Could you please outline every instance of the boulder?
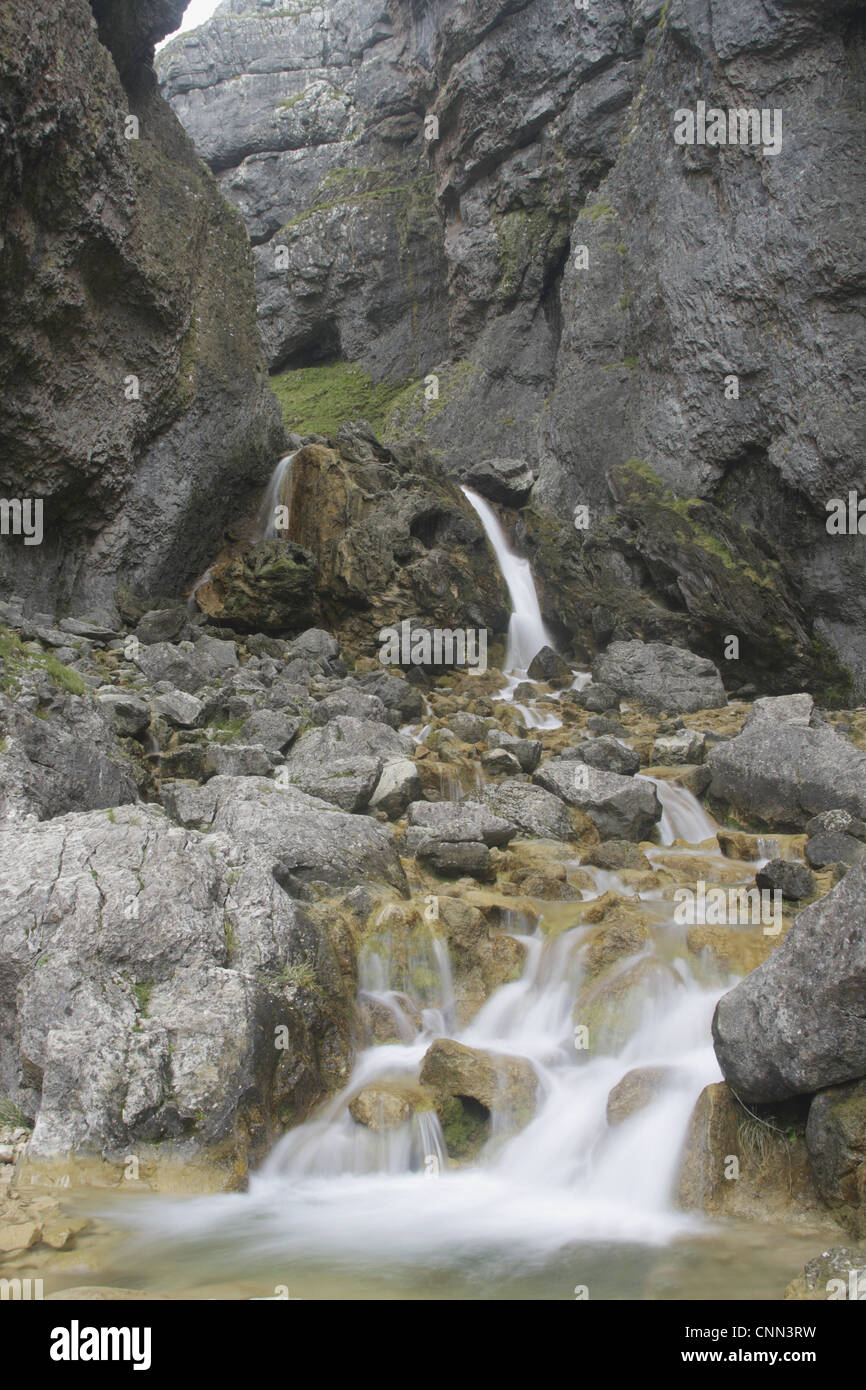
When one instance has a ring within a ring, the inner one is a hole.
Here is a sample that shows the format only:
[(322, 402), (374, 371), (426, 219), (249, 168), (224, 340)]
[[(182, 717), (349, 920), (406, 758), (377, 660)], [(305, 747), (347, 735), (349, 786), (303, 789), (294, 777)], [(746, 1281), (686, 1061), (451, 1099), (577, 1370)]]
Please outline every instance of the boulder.
[(853, 816), (847, 811), (835, 809), (820, 814), (810, 819), (804, 827), (807, 836), (812, 837), (827, 833), (842, 833), (860, 840), (866, 839), (866, 824)]
[(403, 815), (409, 805), (422, 797), (422, 787), (415, 762), (409, 758), (396, 758), (385, 763), (369, 801), (369, 810), (374, 811), (381, 810), (391, 819), (396, 819)]
[(662, 815), (662, 806), (655, 787), (649, 780), (600, 771), (574, 759), (552, 758), (542, 764), (533, 775), (534, 783), (559, 797), (569, 805), (585, 812), (604, 838), (620, 838), (638, 841), (646, 839)]
[(866, 818), (866, 755), (827, 726), (809, 727), (760, 718), (737, 737), (712, 748), (707, 759), (712, 775), (709, 797), (732, 807), (743, 817), (779, 828), (801, 827), (812, 815), (839, 807), (858, 819)]
[(412, 1106), (408, 1097), (396, 1089), (377, 1085), (364, 1087), (352, 1100), (349, 1105), (349, 1111), (355, 1122), (375, 1132), (379, 1132), (397, 1129), (408, 1120), (412, 1112)]
[(273, 754), (283, 754), (295, 739), (301, 726), (301, 719), (278, 710), (263, 709), (254, 711), (245, 721), (241, 730), (242, 737), (251, 743), (261, 745)]
[(134, 738), (147, 730), (151, 721), (151, 709), (147, 700), (129, 691), (97, 691), (96, 699), (98, 703), (108, 714), (115, 732), (120, 736)]
[(477, 715), (461, 711), (459, 711), (445, 719), (445, 726), (453, 732), (457, 738), (466, 743), (472, 744), (485, 741), (488, 731), (489, 721)]
[(683, 729), (675, 734), (659, 737), (654, 741), (652, 757), (654, 764), (665, 766), (693, 765), (700, 763), (704, 754), (706, 743), (706, 736), (700, 732), (692, 729)]
[(652, 865), (643, 852), (632, 842), (625, 840), (611, 840), (602, 841), (590, 847), (581, 860), (582, 865), (590, 865), (606, 870), (616, 872), (623, 870), (651, 871)]
[(500, 729), (491, 729), (487, 735), (488, 749), (504, 749), (516, 758), (523, 772), (530, 773), (534, 771), (541, 759), (543, 746), (540, 740), (518, 737)]
[(164, 692), (156, 696), (152, 703), (154, 717), (163, 719), (167, 723), (179, 728), (193, 728), (197, 726), (205, 706), (203, 701), (194, 695), (176, 689)]
[(863, 856), (865, 848), (862, 842), (847, 834), (838, 832), (824, 832), (811, 836), (806, 842), (804, 849), (804, 856), (811, 867), (818, 870), (824, 869), (835, 863), (852, 865)]
[(460, 897), (442, 896), (437, 898), (438, 923), (446, 935), (453, 976), (454, 999), (458, 1025), (462, 1028), (468, 1024), (485, 1001), (501, 986), (519, 978), (526, 955), (525, 945), (503, 931), (491, 931), (483, 914)]
[(566, 759), (574, 758), (590, 767), (624, 776), (631, 776), (639, 770), (641, 761), (640, 756), (632, 748), (615, 737), (606, 734), (596, 738), (585, 740), (576, 745), (561, 752), (559, 756)]
[(734, 1090), (746, 1101), (769, 1102), (854, 1080), (866, 1075), (866, 1023), (861, 1004), (866, 993), (866, 926), (861, 908), (866, 887), (866, 860), (861, 859), (831, 892), (801, 912), (785, 937), (766, 962), (720, 999), (713, 1021), (714, 1046), (722, 1071)]
[(528, 782), (507, 780), (495, 786), (487, 786), (483, 793), (484, 804), (498, 816), (513, 824), (523, 834), (544, 839), (568, 841), (578, 838), (581, 832), (580, 819), (558, 796)]
[(526, 674), (533, 681), (545, 682), (555, 688), (563, 688), (571, 685), (574, 678), (572, 670), (559, 654), (549, 646), (543, 646), (531, 661)]
[(114, 735), (106, 713), (87, 697), (63, 694), (53, 699), (42, 718), (0, 693), (0, 822), (14, 822), (29, 818), (43, 820), (71, 812), (113, 807), (136, 800), (136, 784), (127, 768), (129, 763)]
[(502, 776), (507, 777), (520, 776), (522, 772), (521, 766), (516, 757), (503, 748), (496, 748), (484, 752), (481, 757), (481, 765), (484, 772), (488, 777)]
[(821, 1091), (812, 1098), (805, 1134), (811, 1167), (821, 1196), (844, 1226), (860, 1239), (866, 1238), (866, 1079)]
[(523, 459), (492, 457), (472, 462), (461, 471), (462, 480), (490, 501), (506, 506), (520, 507), (524, 504), (534, 483), (534, 474), (527, 462)]
[(723, 1083), (713, 1083), (703, 1089), (694, 1107), (682, 1151), (674, 1195), (675, 1204), (687, 1210), (709, 1211), (717, 1208), (724, 1200), (729, 1184), (728, 1173), (728, 1158), (739, 1154), (739, 1127), (744, 1115), (729, 1087)]
[(593, 664), (593, 678), (611, 688), (621, 698), (634, 700), (650, 710), (671, 713), (691, 713), (703, 709), (717, 708), (726, 705), (726, 695), (718, 670), (710, 660), (697, 656), (685, 649), (658, 642), (614, 641)]
[(406, 883), (391, 830), (371, 817), (347, 815), (326, 802), (312, 798), (293, 786), (284, 788), (266, 779), (216, 776), (199, 788), (178, 783), (163, 785), (162, 800), (172, 816), (184, 826), (226, 834), (233, 841), (256, 843), (270, 858), (280, 884), (294, 896), (308, 896), (320, 884), (352, 887), (367, 882), (387, 884), (405, 893)]
[(849, 1247), (834, 1246), (818, 1255), (807, 1263), (801, 1275), (788, 1285), (784, 1294), (785, 1300), (813, 1301), (836, 1300), (846, 1301), (852, 1298), (860, 1302), (866, 1294), (866, 1251)]
[(635, 1068), (628, 1072), (609, 1093), (606, 1110), (607, 1123), (614, 1128), (657, 1099), (675, 1072), (673, 1068), (663, 1066)]
[(383, 723), (336, 714), (328, 723), (321, 727), (309, 729), (296, 740), (286, 756), (285, 774), (289, 782), (312, 796), (321, 798), (349, 811), (361, 810), (369, 802), (386, 762), (405, 759), (414, 747), (411, 740)]
[(340, 715), (368, 721), (386, 723), (392, 727), (398, 717), (388, 710), (379, 698), (352, 686), (345, 686), (327, 696), (315, 705), (312, 712), (314, 722), (318, 725), (323, 725)]
[(744, 722), (743, 729), (747, 729), (757, 722), (768, 719), (774, 722), (808, 728), (813, 713), (814, 703), (812, 696), (807, 693), (796, 694), (761, 698), (754, 701)]
[[(345, 1066), (350, 1000), (326, 938), (273, 878), (273, 854), (260, 835), (203, 834), (174, 825), (159, 806), (141, 805), (64, 816), (32, 827), (6, 830), (0, 877), (0, 1088), (36, 1121), (28, 1152), (31, 1159), (60, 1154), (126, 1156), (132, 1145), (181, 1144), (245, 1161), (253, 1133), (265, 1138), (282, 1104), (303, 1103), (322, 1091), (327, 1065)], [(282, 970), (295, 959), (311, 962), (318, 991), (296, 1006), (275, 983)], [(275, 1028), (284, 1024), (291, 1043), (283, 1052), (274, 1047)], [(325, 1050), (316, 1061), (316, 1038)]]
[(238, 777), (268, 777), (276, 765), (277, 759), (275, 755), (260, 745), (238, 745), (211, 743), (204, 750), (202, 766), (203, 777), (223, 776)]
[(450, 1039), (438, 1039), (429, 1048), (422, 1061), (419, 1080), (433, 1093), (448, 1150), (452, 1157), (466, 1157), (479, 1148), (491, 1133), (491, 1116), (497, 1116), (497, 1132), (514, 1131), (526, 1125), (534, 1115), (538, 1080), (533, 1067), (525, 1058), (487, 1052), (466, 1046)]
[(310, 796), (332, 804), (345, 812), (358, 812), (367, 806), (379, 781), (383, 766), (381, 759), (362, 756), (350, 756), (343, 758), (334, 758), (319, 766), (305, 760), (300, 766), (286, 765), (285, 772), (289, 782)]
[(408, 723), (422, 718), (424, 714), (424, 702), (421, 693), (405, 679), (387, 672), (370, 672), (359, 678), (358, 683), (362, 689), (380, 699), (386, 708), (397, 713), (403, 721)]
[(484, 843), (473, 841), (455, 841), (427, 838), (415, 849), (416, 857), (438, 874), (447, 877), (471, 876), (483, 882), (490, 881), (495, 877), (490, 852)]
[(594, 680), (578, 694), (578, 702), (584, 709), (597, 714), (602, 714), (610, 710), (619, 709), (620, 697), (611, 686), (599, 681)]
[(192, 636), (192, 629), (189, 621), (190, 615), (185, 605), (178, 605), (173, 607), (148, 610), (139, 620), (134, 630), (135, 637), (144, 645), (153, 645), (159, 643), (173, 643), (188, 639)]
[(477, 841), (489, 846), (504, 847), (518, 833), (515, 825), (478, 802), (468, 800), (461, 803), (416, 801), (408, 807), (409, 828), (406, 837), (407, 846), (413, 853), (418, 846), (428, 840), (459, 841)]
[(781, 859), (775, 859), (770, 861), (756, 873), (756, 884), (759, 889), (770, 891), (780, 890), (784, 899), (790, 901), (799, 901), (810, 896), (816, 891), (817, 885), (813, 875), (807, 867)]

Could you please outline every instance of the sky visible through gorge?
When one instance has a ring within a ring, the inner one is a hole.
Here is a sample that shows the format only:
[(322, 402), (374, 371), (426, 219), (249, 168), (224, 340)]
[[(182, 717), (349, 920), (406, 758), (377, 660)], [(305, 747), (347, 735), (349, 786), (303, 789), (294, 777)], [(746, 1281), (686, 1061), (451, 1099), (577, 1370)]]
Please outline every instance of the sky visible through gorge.
[(157, 50), (161, 47), (178, 33), (190, 30), (205, 22), (214, 12), (221, 0), (192, 0), (185, 11), (181, 27), (168, 36), (158, 45)]

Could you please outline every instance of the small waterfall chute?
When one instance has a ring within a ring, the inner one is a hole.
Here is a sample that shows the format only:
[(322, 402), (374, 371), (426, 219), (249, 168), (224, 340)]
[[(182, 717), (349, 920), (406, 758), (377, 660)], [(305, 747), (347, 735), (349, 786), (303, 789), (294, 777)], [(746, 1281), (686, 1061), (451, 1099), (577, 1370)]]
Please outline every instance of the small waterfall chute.
[(491, 505), (471, 489), (464, 486), (460, 489), (479, 517), (495, 554), (512, 603), (512, 612), (509, 624), (506, 671), (526, 671), (535, 655), (544, 646), (555, 646), (554, 641), (543, 620), (529, 560), (517, 555), (509, 544), (501, 524)]
[[(285, 538), (287, 534), (291, 493), (292, 465), (298, 450), (282, 457), (275, 467), (268, 485), (260, 510), (258, 528), (258, 539), (265, 540)], [(277, 510), (280, 506), (285, 508), (287, 520), (285, 525), (277, 527)]]

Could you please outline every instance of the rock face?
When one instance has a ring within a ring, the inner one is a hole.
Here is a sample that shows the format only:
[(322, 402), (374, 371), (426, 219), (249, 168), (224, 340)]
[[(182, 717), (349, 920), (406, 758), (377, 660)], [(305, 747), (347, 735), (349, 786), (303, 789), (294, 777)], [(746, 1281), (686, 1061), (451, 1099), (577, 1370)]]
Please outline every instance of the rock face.
[(68, 694), (54, 699), (41, 718), (0, 694), (0, 823), (29, 819), (42, 820), (65, 813), (118, 806), (136, 799), (136, 783), (127, 768), (123, 753), (101, 708), (85, 697)]
[[(402, 43), (385, 8), (375, 0), (338, 0), (315, 10), (298, 7), (285, 14), (266, 0), (230, 0), (208, 24), (171, 42), (157, 58), (164, 93), (216, 175), (224, 193), (242, 212), (254, 246), (262, 334), (272, 366), (309, 364), (338, 357), (361, 361), (378, 378), (422, 374), (446, 354), (446, 265), (420, 109), (411, 98), (398, 62)], [(352, 220), (352, 238), (343, 237), (347, 216)]]
[(593, 666), (593, 676), (623, 698), (634, 700), (652, 710), (674, 713), (686, 713), (723, 706), (726, 702), (725, 692), (718, 671), (712, 662), (696, 656), (689, 651), (659, 643), (613, 642)]
[(340, 429), (333, 449), (309, 443), (294, 458), (288, 540), (263, 542), (213, 566), (212, 578), (197, 591), (197, 602), (212, 618), (238, 626), (293, 631), (309, 623), (311, 611), (329, 630), (338, 632), (345, 651), (377, 657), (386, 639), (378, 637), (383, 628), (395, 628), (399, 640), (401, 623), (410, 617), (413, 627), (507, 630), (506, 591), (478, 518), (455, 485), (441, 476), (435, 461), (417, 452), (385, 449), (363, 425)]
[(769, 826), (799, 828), (817, 813), (838, 808), (861, 820), (866, 814), (866, 755), (828, 726), (810, 727), (764, 719), (754, 722), (737, 737), (712, 748), (706, 761), (713, 776), (709, 788), (710, 799), (732, 806), (740, 816)]
[(862, 1006), (866, 985), (866, 930), (861, 909), (866, 882), (866, 866), (862, 859), (827, 896), (803, 911), (769, 959), (720, 1000), (713, 1021), (714, 1048), (725, 1077), (734, 1091), (746, 1101), (773, 1101), (858, 1079), (866, 1075), (866, 1026)]
[[(862, 546), (826, 531), (824, 503), (858, 485), (863, 443), (850, 373), (860, 284), (854, 247), (862, 152), (859, 131), (863, 35), (856, 0), (781, 0), (759, 18), (747, 2), (713, 6), (706, 0), (596, 0), (586, 11), (568, 0), (491, 1), (426, 5), (396, 0), (387, 13), (367, 0), (331, 0), (313, 10), (282, 14), (267, 0), (231, 0), (206, 26), (169, 44), (158, 63), (165, 93), (246, 222), (255, 246), (261, 327), (272, 367), (352, 363), (404, 390), (382, 407), (390, 438), (419, 430), (458, 475), (492, 476), (496, 459), (519, 459), (537, 476), (532, 501), (569, 520), (576, 505), (589, 509), (585, 527), (571, 537), (565, 568), (582, 570), (585, 611), (544, 593), (545, 612), (588, 640), (591, 616), (630, 637), (683, 637), (720, 661), (726, 633), (742, 636), (737, 672), (762, 673), (769, 689), (791, 689), (800, 672), (835, 689), (845, 681), (831, 648), (856, 672), (862, 689), (866, 672), (866, 606)], [(749, 109), (783, 110), (780, 149), (675, 143), (677, 110), (743, 108), (746, 72)], [(528, 525), (540, 550), (550, 541), (550, 513)], [(642, 460), (643, 483), (620, 473), (630, 460)], [(628, 524), (610, 519), (612, 493)], [(828, 79), (839, 99), (827, 105)]]
[(3, 145), (0, 154), (2, 236), (0, 296), (4, 330), (0, 359), (0, 495), (42, 500), (42, 544), (4, 535), (0, 543), (0, 586), (10, 586), (36, 608), (112, 613), (116, 589), (177, 594), (209, 561), (228, 521), (267, 478), (284, 439), (275, 402), (268, 390), (256, 327), (251, 258), (242, 221), (221, 196), (159, 92), (150, 65), (153, 41), (179, 21), (183, 4), (36, 0), (26, 11), (9, 6), (0, 19)]
[[(174, 826), (159, 806), (140, 806), (60, 817), (33, 828), (2, 830), (0, 969), (0, 1090), (37, 1118), (29, 1155), (44, 1158), (65, 1153), (114, 1155), (130, 1153), (130, 1145), (155, 1143), (243, 1155), (266, 1143), (283, 1105), (307, 1107), (342, 1070), (348, 1045), (338, 972), (326, 938), (277, 884), (267, 846), (221, 833), (204, 834)], [(318, 977), (334, 991), (330, 1005), (317, 991), (291, 995), (279, 979), (287, 967), (300, 960), (315, 960)], [(325, 1044), (317, 1063), (310, 1030)], [(275, 1029), (285, 1028), (286, 1047), (275, 1047)]]
[(855, 1236), (866, 1237), (866, 1080), (845, 1086), (834, 1087), (815, 1096), (810, 1107), (806, 1131), (806, 1142), (810, 1160), (821, 1195), (838, 1217)]
[(646, 839), (661, 816), (662, 808), (655, 786), (647, 780), (598, 770), (579, 761), (560, 757), (547, 759), (533, 775), (533, 781), (569, 805), (587, 814), (603, 838)]

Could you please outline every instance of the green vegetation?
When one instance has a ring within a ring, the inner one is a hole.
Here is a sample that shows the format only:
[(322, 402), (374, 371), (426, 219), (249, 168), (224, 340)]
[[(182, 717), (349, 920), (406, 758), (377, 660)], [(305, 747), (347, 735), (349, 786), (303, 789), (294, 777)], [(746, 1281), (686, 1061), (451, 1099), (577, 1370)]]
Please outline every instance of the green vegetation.
[(4, 1095), (0, 1094), (0, 1124), (10, 1126), (14, 1128), (21, 1127), (30, 1128), (30, 1122), (21, 1109)]
[(557, 209), (541, 206), (531, 210), (521, 209), (507, 213), (498, 220), (497, 231), (499, 247), (500, 296), (507, 301), (518, 292), (523, 276), (530, 265), (541, 254), (550, 259), (562, 250), (568, 238), (568, 225), (564, 215)]
[(594, 203), (585, 205), (578, 214), (578, 219), (589, 219), (592, 223), (597, 223), (602, 220), (608, 220), (618, 218), (619, 214), (608, 201), (599, 201)]
[[(434, 207), (435, 175), (424, 175), (408, 182), (394, 183), (395, 171), (386, 169), (338, 168), (329, 171), (322, 180), (316, 195), (318, 200), (282, 225), (278, 234), (288, 232), (308, 221), (317, 214), (348, 206), (359, 208), (387, 199), (396, 203), (393, 213), (399, 229), (420, 212), (432, 212)], [(404, 240), (401, 229), (401, 246)]]
[(305, 960), (286, 965), (275, 978), (275, 983), (314, 992), (321, 993), (321, 989), (312, 963)]
[(34, 648), (33, 644), (25, 644), (15, 633), (0, 625), (0, 689), (14, 693), (20, 688), (21, 678), (41, 671), (47, 674), (57, 688), (78, 696), (86, 694), (89, 687), (79, 674), (61, 663), (53, 656)]
[(342, 362), (329, 365), (290, 370), (271, 377), (270, 383), (281, 404), (284, 422), (288, 430), (302, 434), (334, 435), (340, 426), (348, 420), (366, 419), (376, 433), (380, 433), (395, 403), (408, 387), (405, 381), (375, 383), (359, 364)]
[(149, 1003), (153, 988), (153, 982), (142, 982), (134, 984), (134, 991), (140, 1012), (143, 1017), (148, 1017)]

